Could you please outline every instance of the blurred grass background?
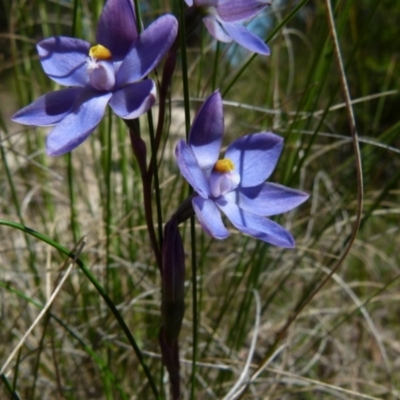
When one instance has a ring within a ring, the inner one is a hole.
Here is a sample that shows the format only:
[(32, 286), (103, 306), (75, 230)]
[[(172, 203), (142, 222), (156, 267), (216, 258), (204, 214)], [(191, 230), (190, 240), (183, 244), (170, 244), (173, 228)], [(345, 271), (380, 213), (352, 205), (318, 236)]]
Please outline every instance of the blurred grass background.
[[(251, 239), (233, 230), (227, 241), (210, 240), (197, 225), (198, 343), (193, 343), (192, 291), (189, 226), (182, 227), (187, 254), (186, 312), (180, 341), (183, 398), (208, 399), (223, 399), (239, 378), (247, 359), (251, 360), (247, 378), (254, 377), (242, 399), (400, 399), (400, 251), (399, 217), (400, 191), (399, 37), (400, 6), (396, 0), (333, 1), (335, 20), (360, 137), (365, 197), (361, 228), (348, 256), (330, 281), (300, 313), (274, 347), (276, 334), (329, 272), (347, 246), (357, 209), (357, 186), (354, 153), (324, 1), (276, 1), (248, 26), (264, 38), (270, 37), (271, 57), (254, 57), (233, 45), (215, 44), (202, 26), (188, 39), (190, 93), (193, 116), (203, 100), (218, 86), (224, 96), (226, 133), (224, 145), (242, 135), (268, 129), (285, 137), (285, 149), (271, 180), (311, 193), (307, 203), (277, 220), (292, 231), (298, 246), (293, 250), (282, 250)], [(103, 7), (103, 1), (50, 1), (2, 0), (0, 4), (0, 219), (24, 224), (72, 251), (84, 234), (87, 239), (80, 258), (104, 287), (131, 330), (163, 398), (168, 398), (167, 376), (161, 365), (157, 338), (160, 325), (160, 281), (146, 232), (138, 167), (133, 157), (125, 125), (109, 113), (91, 137), (70, 155), (51, 159), (43, 151), (47, 130), (12, 124), (9, 116), (44, 93), (58, 88), (42, 71), (34, 45), (43, 38), (55, 35), (77, 36), (93, 43), (97, 20)], [(49, 310), (27, 338), (1, 378), (0, 398), (43, 399), (150, 399), (154, 397), (137, 358), (110, 309), (78, 267), (74, 266)], [(39, 313), (69, 265), (67, 258), (46, 242), (2, 223), (0, 229), (0, 369)], [(164, 223), (187, 194), (186, 182), (179, 176), (173, 153), (176, 141), (184, 136), (182, 77), (179, 66), (174, 77), (159, 169)], [(176, 1), (140, 1), (145, 27), (160, 14), (177, 10)], [(195, 381), (191, 378), (194, 345), (199, 350)], [(146, 117), (140, 121), (145, 138)]]

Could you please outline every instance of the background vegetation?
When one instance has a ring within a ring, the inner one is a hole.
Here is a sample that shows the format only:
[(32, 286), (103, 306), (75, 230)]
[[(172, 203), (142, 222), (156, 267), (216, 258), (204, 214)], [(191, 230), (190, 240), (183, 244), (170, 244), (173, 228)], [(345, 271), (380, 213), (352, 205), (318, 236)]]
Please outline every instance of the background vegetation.
[[(291, 230), (298, 244), (295, 250), (283, 250), (255, 241), (233, 230), (227, 241), (210, 240), (196, 225), (197, 285), (197, 315), (193, 314), (193, 296), (189, 226), (182, 227), (187, 255), (186, 313), (180, 339), (183, 398), (207, 399), (236, 398), (230, 391), (243, 373), (244, 383), (251, 379), (242, 399), (400, 399), (400, 297), (399, 286), (400, 268), (399, 199), (400, 158), (399, 67), (400, 6), (396, 0), (334, 0), (335, 22), (357, 125), (362, 162), (363, 190), (357, 180), (354, 148), (324, 1), (274, 1), (248, 28), (269, 39), (271, 57), (255, 57), (233, 45), (216, 45), (202, 26), (188, 40), (189, 83), (193, 117), (202, 100), (219, 86), (225, 101), (226, 143), (244, 134), (268, 129), (285, 137), (285, 149), (271, 180), (308, 192), (311, 199), (297, 210), (277, 219)], [(68, 252), (82, 250), (80, 259), (107, 294), (129, 328), (163, 398), (168, 398), (168, 379), (161, 365), (157, 336), (160, 325), (160, 281), (146, 232), (138, 167), (131, 151), (126, 127), (109, 113), (95, 133), (71, 155), (51, 159), (43, 153), (46, 129), (30, 128), (10, 123), (10, 115), (39, 96), (58, 87), (43, 73), (34, 46), (42, 38), (60, 34), (70, 36), (74, 25), (75, 36), (93, 42), (95, 29), (104, 2), (100, 0), (1, 1), (0, 65), (0, 369), (40, 313), (56, 287), (60, 289), (47, 312), (40, 319), (1, 374), (0, 398), (43, 399), (153, 399), (148, 379), (119, 322), (86, 274), (67, 257)], [(179, 62), (171, 90), (171, 100), (159, 172), (164, 220), (170, 217), (187, 192), (187, 185), (179, 175), (172, 152), (178, 139), (185, 136), (181, 69)], [(165, 11), (177, 13), (177, 3), (166, 0), (140, 1), (145, 26)], [(327, 284), (307, 303), (308, 298), (334, 267), (351, 243), (351, 250)], [(356, 194), (362, 189), (364, 194), (361, 225), (355, 242), (350, 242), (359, 205)], [(147, 130), (147, 117), (141, 118), (142, 129)], [(197, 351), (195, 375), (192, 361)]]

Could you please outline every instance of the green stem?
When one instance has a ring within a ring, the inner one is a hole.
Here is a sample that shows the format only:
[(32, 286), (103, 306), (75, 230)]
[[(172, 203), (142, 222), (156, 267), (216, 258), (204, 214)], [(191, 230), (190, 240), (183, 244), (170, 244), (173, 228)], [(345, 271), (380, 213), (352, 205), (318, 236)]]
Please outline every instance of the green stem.
[[(73, 237), (73, 241), (76, 242), (79, 236), (79, 233), (77, 224), (76, 219), (75, 198), (73, 180), (74, 170), (73, 172), (72, 157), (72, 153), (68, 153), (67, 158), (67, 172), (68, 188), (70, 203), (70, 221), (71, 229)], [(78, 17), (78, 8), (79, 2), (78, 0), (74, 0), (73, 21), (71, 31), (71, 35), (73, 38), (76, 34)]]
[(110, 286), (111, 270), (110, 265), (111, 261), (110, 256), (111, 232), (111, 218), (112, 210), (111, 201), (112, 203), (111, 194), (111, 187), (112, 159), (112, 116), (110, 108), (107, 116), (109, 116), (109, 120), (107, 136), (107, 145), (106, 166), (105, 164), (106, 172), (105, 170), (106, 176), (105, 175), (106, 183), (106, 208), (105, 223), (106, 245), (106, 287), (108, 292), (110, 292)]
[(20, 400), (20, 398), (17, 393), (12, 386), (8, 380), (5, 374), (1, 374), (1, 379), (5, 385), (6, 388), (10, 394), (10, 399), (13, 400)]
[(66, 248), (45, 235), (21, 224), (6, 220), (0, 219), (0, 225), (8, 226), (12, 228), (17, 229), (34, 237), (46, 243), (56, 249), (63, 254), (74, 260), (81, 270), (89, 280), (103, 299), (118, 322), (133, 349), (140, 363), (149, 382), (152, 391), (156, 399), (160, 398), (155, 382), (140, 350), (133, 336), (120, 313), (114, 303), (110, 298), (105, 290), (92, 273), (85, 265), (80, 258)]
[(79, 235), (79, 230), (76, 218), (75, 196), (74, 189), (74, 173), (72, 159), (72, 152), (67, 154), (67, 171), (68, 187), (68, 191), (70, 202), (70, 224), (74, 242), (77, 242)]
[(136, 21), (137, 29), (138, 34), (140, 34), (142, 30), (142, 26), (141, 13), (140, 9), (139, 2), (138, 0), (134, 0), (134, 8), (136, 17)]
[(218, 63), (220, 51), (220, 42), (217, 42), (217, 45), (214, 58), (213, 74), (212, 79), (212, 92), (214, 92), (216, 88), (216, 82), (218, 73)]

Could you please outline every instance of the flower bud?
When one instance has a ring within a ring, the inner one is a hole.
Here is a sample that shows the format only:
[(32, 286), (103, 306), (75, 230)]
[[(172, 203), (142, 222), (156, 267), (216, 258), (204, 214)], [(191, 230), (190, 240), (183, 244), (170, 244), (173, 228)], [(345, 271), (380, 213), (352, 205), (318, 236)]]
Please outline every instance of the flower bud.
[(178, 228), (177, 220), (174, 216), (165, 226), (163, 247), (162, 252), (162, 308), (161, 306), (164, 333), (166, 342), (171, 345), (177, 341), (181, 327), (184, 313), (184, 282), (185, 278), (184, 251), (182, 240)]

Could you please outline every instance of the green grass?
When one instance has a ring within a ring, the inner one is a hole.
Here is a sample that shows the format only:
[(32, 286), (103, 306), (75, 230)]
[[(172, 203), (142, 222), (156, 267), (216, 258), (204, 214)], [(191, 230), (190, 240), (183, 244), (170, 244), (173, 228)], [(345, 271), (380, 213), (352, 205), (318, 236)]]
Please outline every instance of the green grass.
[[(310, 199), (299, 208), (276, 219), (290, 230), (298, 243), (295, 250), (276, 249), (233, 230), (224, 242), (210, 239), (196, 222), (192, 231), (189, 221), (180, 228), (186, 251), (186, 310), (179, 342), (183, 399), (239, 399), (230, 392), (237, 382), (248, 383), (241, 399), (395, 399), (400, 397), (399, 285), (400, 143), (398, 38), (400, 9), (395, 0), (362, 1), (334, 1), (335, 23), (359, 137), (362, 167), (364, 203), (362, 211), (357, 197), (361, 187), (357, 179), (357, 162), (331, 34), (325, 2), (275, 2), (262, 18), (270, 18), (270, 30), (264, 34), (271, 48), (271, 57), (254, 56), (233, 46), (213, 42), (204, 28), (197, 29), (186, 48), (188, 69), (183, 72), (179, 55), (167, 108), (165, 127), (157, 160), (159, 204), (154, 193), (153, 216), (157, 238), (160, 218), (165, 224), (188, 193), (188, 186), (179, 174), (173, 154), (176, 141), (186, 135), (184, 88), (188, 90), (186, 109), (192, 119), (204, 99), (218, 86), (224, 95), (226, 133), (223, 145), (242, 135), (269, 129), (285, 138), (285, 148), (271, 180), (311, 193)], [(103, 1), (1, 2), (0, 65), (0, 334), (0, 399), (135, 399), (170, 398), (166, 369), (162, 367), (158, 338), (160, 326), (161, 280), (149, 239), (143, 207), (143, 186), (137, 161), (132, 154), (127, 126), (110, 112), (87, 141), (67, 156), (49, 158), (44, 152), (47, 129), (27, 127), (10, 122), (11, 114), (41, 95), (58, 88), (42, 71), (34, 46), (42, 38), (60, 34), (92, 41)], [(178, 2), (152, 1), (152, 7), (141, 7), (145, 24), (171, 9), (178, 15)], [(149, 150), (151, 126), (148, 115), (140, 118), (141, 132)], [(18, 344), (45, 306), (49, 307), (17, 349)], [(68, 270), (68, 274), (51, 305), (46, 303)], [(362, 222), (354, 242), (351, 238), (359, 210)], [(333, 268), (337, 268), (325, 286), (318, 288)], [(160, 80), (163, 65), (151, 77)], [(71, 253), (81, 252), (71, 267)], [(157, 127), (158, 107), (151, 114)], [(15, 349), (15, 353), (3, 372), (3, 366)]]

